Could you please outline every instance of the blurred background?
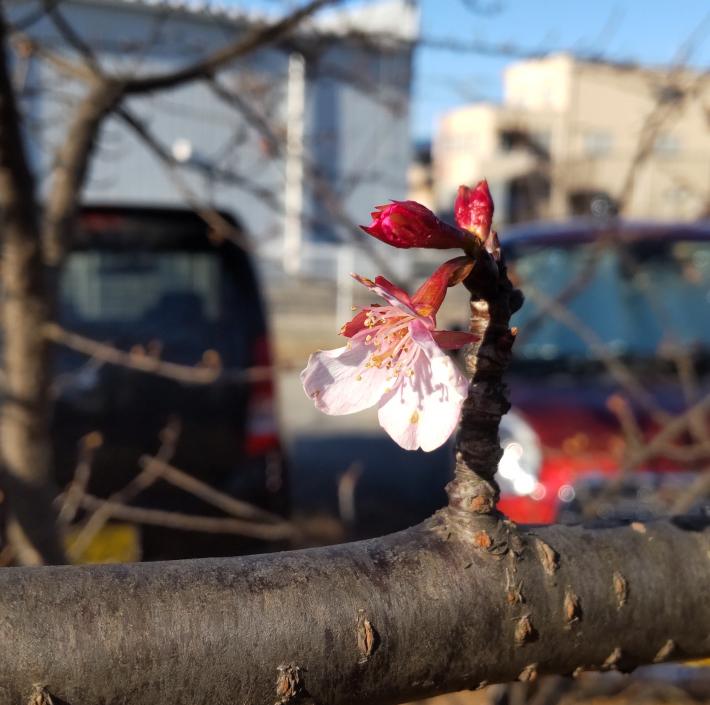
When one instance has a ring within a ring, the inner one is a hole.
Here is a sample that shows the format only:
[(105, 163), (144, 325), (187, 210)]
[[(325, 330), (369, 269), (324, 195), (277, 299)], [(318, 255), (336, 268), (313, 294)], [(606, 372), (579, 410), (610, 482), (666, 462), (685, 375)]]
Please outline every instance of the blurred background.
[[(452, 445), (430, 453), (401, 451), (379, 428), (376, 410), (339, 418), (321, 415), (302, 391), (298, 375), (313, 351), (342, 345), (338, 332), (356, 307), (374, 302), (347, 274), (384, 275), (408, 289), (418, 285), (445, 257), (440, 251), (391, 250), (359, 231), (374, 207), (391, 199), (416, 199), (451, 223), (457, 186), (487, 178), (496, 204), (495, 220), (512, 275), (528, 300), (513, 322), (520, 328), (509, 381), (513, 406), (501, 428), (501, 508), (516, 520), (535, 523), (621, 517), (641, 520), (673, 512), (710, 512), (710, 72), (710, 14), (703, 0), (600, 0), (594, 3), (509, 0), (374, 0), (370, 2), (325, 2), (282, 37), (166, 86), (140, 90), (102, 112), (69, 248), (60, 268), (54, 322), (47, 330), (53, 346), (52, 435), (59, 515), (68, 555), (75, 562), (178, 558), (316, 545), (377, 535), (419, 522), (445, 503), (444, 487), (452, 472)], [(149, 76), (186, 66), (296, 10), (294, 3), (172, 0), (9, 0), (5, 5), (12, 32), (12, 78), (22, 104), (23, 127), (43, 199), (54, 197), (52, 178), (76, 136), (75, 121), (91, 102), (91, 67), (116, 75)], [(624, 696), (633, 701), (698, 698), (695, 688), (705, 670), (670, 667), (673, 684), (651, 693), (638, 684)], [(466, 291), (451, 291), (439, 316), (439, 328), (465, 329), (469, 323)], [(557, 680), (550, 688), (486, 691), (488, 699), (551, 702), (568, 692)], [(7, 545), (0, 556), (7, 565), (16, 559)]]
[[(520, 521), (540, 522), (630, 512), (641, 515), (706, 506), (709, 447), (707, 416), (710, 274), (710, 75), (710, 18), (704, 3), (687, 1), (681, 14), (668, 2), (551, 3), (383, 0), (369, 3), (329, 3), (300, 22), (280, 42), (266, 44), (212, 74), (132, 96), (106, 116), (91, 157), (72, 243), (61, 270), (57, 305), (53, 430), (58, 482), (66, 488), (85, 458), (86, 485), (95, 499), (191, 514), (207, 508), (191, 494), (155, 479), (114, 497), (155, 454), (185, 473), (260, 509), (305, 524), (306, 543), (364, 537), (409, 526), (441, 506), (451, 467), (451, 447), (427, 454), (401, 452), (378, 426), (375, 410), (341, 418), (319, 414), (302, 391), (298, 376), (312, 350), (340, 346), (339, 327), (372, 298), (348, 274), (384, 274), (406, 288), (416, 286), (442, 259), (441, 251), (392, 251), (358, 230), (376, 204), (410, 197), (451, 222), (456, 187), (487, 178), (496, 203), (495, 220), (515, 278), (529, 299), (515, 322), (521, 329), (510, 382), (514, 407), (504, 422), (500, 476), (504, 509)], [(84, 67), (95, 61), (114, 74), (147, 75), (189, 63), (295, 9), (282, 2), (214, 3), (68, 0), (50, 5), (30, 0), (13, 0), (7, 7), (17, 30), (13, 77), (24, 104), (27, 141), (46, 198), (52, 199), (52, 170), (74, 136), (71, 127), (88, 94), (85, 79), (61, 61)], [(233, 551), (235, 539), (143, 525), (127, 542), (132, 556), (165, 557)], [(439, 317), (440, 327), (466, 328), (468, 316), (465, 290), (452, 290)], [(112, 524), (105, 521), (71, 551), (76, 559), (99, 546)], [(67, 514), (75, 524), (87, 508), (85, 499)]]

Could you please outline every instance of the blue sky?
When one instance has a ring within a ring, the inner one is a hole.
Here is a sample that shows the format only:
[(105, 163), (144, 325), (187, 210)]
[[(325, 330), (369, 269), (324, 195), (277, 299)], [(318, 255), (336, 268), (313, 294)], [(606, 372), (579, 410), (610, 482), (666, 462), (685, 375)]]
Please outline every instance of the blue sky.
[[(494, 43), (507, 42), (526, 49), (549, 48), (598, 53), (612, 60), (633, 60), (645, 64), (668, 64), (675, 60), (681, 47), (687, 44), (692, 50), (687, 63), (710, 70), (710, 4), (703, 0), (420, 0), (423, 38), (452, 38), (462, 42), (483, 41)], [(499, 100), (501, 92), (502, 69), (513, 59), (481, 56), (477, 54), (436, 50), (422, 46), (416, 54), (412, 118), (412, 133), (415, 140), (428, 139), (437, 116), (449, 108), (476, 100)], [(469, 10), (471, 4), (483, 8), (482, 13)], [(687, 42), (693, 34), (696, 40)]]
[[(546, 49), (593, 53), (612, 60), (629, 60), (652, 65), (667, 65), (675, 60), (681, 48), (687, 43), (692, 50), (687, 58), (687, 64), (710, 71), (710, 3), (706, 0), (418, 0), (421, 11), (421, 33), (425, 43), (416, 51), (412, 114), (412, 136), (417, 142), (429, 138), (438, 115), (452, 107), (477, 100), (500, 100), (503, 68), (514, 59), (510, 57), (494, 57), (428, 48), (425, 39), (450, 39), (466, 43), (478, 41), (500, 44), (507, 43), (523, 49), (535, 51)], [(299, 4), (293, 0), (220, 0), (229, 3), (249, 5), (271, 10)], [(377, 0), (345, 0), (356, 5)]]

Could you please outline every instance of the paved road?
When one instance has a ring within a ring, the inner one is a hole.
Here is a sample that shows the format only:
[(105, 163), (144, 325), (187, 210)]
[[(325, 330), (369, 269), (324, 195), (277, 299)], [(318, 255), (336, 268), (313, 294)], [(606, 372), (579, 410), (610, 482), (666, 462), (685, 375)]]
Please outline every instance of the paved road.
[(380, 428), (374, 410), (342, 417), (330, 417), (317, 411), (301, 389), (296, 372), (281, 374), (279, 385), (283, 429), (290, 452), (294, 508), (305, 513), (317, 512), (338, 513), (338, 479), (355, 464), (358, 476), (354, 492), (355, 523), (353, 535), (362, 537), (400, 529), (422, 520), (445, 503), (444, 486), (450, 477), (451, 449), (446, 446), (431, 453), (405, 451), (398, 447)]

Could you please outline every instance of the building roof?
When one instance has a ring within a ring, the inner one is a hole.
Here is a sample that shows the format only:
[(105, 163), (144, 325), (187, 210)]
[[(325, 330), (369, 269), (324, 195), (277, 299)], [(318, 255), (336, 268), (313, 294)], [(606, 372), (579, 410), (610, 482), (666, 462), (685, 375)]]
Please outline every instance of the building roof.
[[(361, 34), (397, 42), (413, 43), (419, 37), (419, 12), (412, 0), (372, 0), (341, 8), (332, 8), (322, 11), (315, 17), (303, 23), (305, 29), (326, 35), (343, 36), (350, 34)], [(165, 10), (199, 19), (239, 24), (273, 21), (280, 15), (251, 9), (222, 0), (66, 0), (75, 4), (124, 8), (148, 11)]]

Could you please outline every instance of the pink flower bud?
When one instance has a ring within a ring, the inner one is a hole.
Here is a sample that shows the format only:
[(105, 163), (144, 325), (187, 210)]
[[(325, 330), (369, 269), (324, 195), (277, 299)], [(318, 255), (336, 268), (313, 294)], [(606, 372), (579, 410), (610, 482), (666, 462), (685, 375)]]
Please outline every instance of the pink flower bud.
[(465, 248), (467, 234), (437, 218), (434, 213), (424, 206), (414, 201), (395, 201), (390, 204), (377, 206), (371, 215), (373, 221), (370, 226), (360, 226), (365, 232), (390, 245), (400, 248), (420, 247), (441, 249), (458, 248)]
[(477, 236), (481, 241), (485, 241), (490, 233), (494, 209), (494, 204), (486, 180), (482, 180), (472, 189), (463, 185), (459, 187), (454, 207), (455, 218), (458, 226)]

